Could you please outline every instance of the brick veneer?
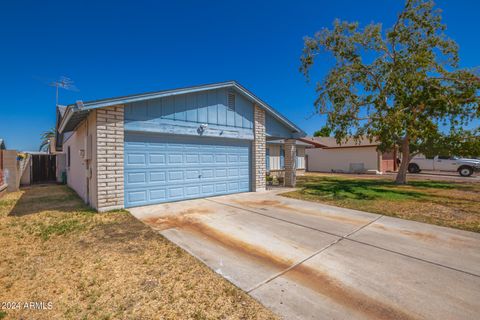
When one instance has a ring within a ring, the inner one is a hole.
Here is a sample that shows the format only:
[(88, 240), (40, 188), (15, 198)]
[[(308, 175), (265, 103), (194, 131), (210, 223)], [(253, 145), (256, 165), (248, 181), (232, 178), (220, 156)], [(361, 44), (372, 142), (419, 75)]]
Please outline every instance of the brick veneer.
[(97, 211), (103, 211), (124, 208), (124, 110), (123, 106), (112, 106), (97, 110), (96, 129), (97, 138), (96, 142), (97, 160)]
[(294, 139), (286, 139), (285, 142), (285, 186), (290, 187), (295, 187), (296, 183), (296, 144), (295, 146), (296, 140)]
[(253, 191), (262, 191), (266, 189), (266, 149), (265, 126), (265, 111), (258, 106), (256, 104), (254, 107), (254, 132), (253, 151), (252, 153), (253, 157), (252, 161), (253, 163), (252, 168), (253, 178), (252, 176), (253, 184)]

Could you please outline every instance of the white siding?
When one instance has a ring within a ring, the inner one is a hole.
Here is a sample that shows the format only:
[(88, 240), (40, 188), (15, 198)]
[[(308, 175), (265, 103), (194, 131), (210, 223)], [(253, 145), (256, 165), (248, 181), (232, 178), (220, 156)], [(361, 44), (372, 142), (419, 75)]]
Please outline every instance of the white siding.
[[(87, 133), (92, 136), (92, 142), (96, 145), (96, 132), (95, 128), (96, 118), (96, 112), (91, 112), (85, 121), (79, 125), (76, 129), (63, 143), (63, 151), (65, 154), (67, 181), (68, 186), (72, 188), (85, 202), (91, 204), (93, 207), (96, 203), (97, 194), (96, 185), (96, 176), (97, 172), (96, 167), (96, 153), (95, 151), (90, 162), (90, 179), (88, 176), (86, 160), (81, 155), (81, 150), (86, 153), (87, 147)], [(68, 147), (70, 147), (70, 166), (68, 166)], [(87, 198), (87, 180), (88, 182), (89, 191), (88, 200)]]

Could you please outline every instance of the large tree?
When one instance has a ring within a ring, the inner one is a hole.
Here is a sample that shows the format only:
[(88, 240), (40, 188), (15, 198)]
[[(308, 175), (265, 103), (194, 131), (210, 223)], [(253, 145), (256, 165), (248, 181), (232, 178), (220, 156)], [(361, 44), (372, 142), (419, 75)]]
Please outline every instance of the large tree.
[(400, 184), (406, 183), (406, 172), (412, 156), (428, 147), (432, 142), (447, 141), (461, 141), (457, 133), (462, 132), (471, 137), (472, 132), (461, 130), (473, 120), (480, 117), (479, 97), (480, 79), (475, 71), (459, 69), (458, 45), (444, 34), (446, 27), (441, 20), (441, 11), (436, 9), (433, 1), (407, 0), (403, 9), (392, 27), (384, 31), (381, 24), (370, 24), (361, 29), (356, 22), (335, 21), (332, 29), (324, 29), (316, 33), (314, 37), (305, 37), (300, 71), (310, 80), (310, 72), (318, 55), (325, 51), (335, 58), (335, 64), (323, 80), (316, 85), (317, 98), (315, 102), (316, 113), (327, 114), (327, 124), (339, 142), (352, 136), (356, 139), (366, 137), (380, 142), (379, 148), (382, 152), (397, 149), (401, 152), (402, 160), (396, 180)]

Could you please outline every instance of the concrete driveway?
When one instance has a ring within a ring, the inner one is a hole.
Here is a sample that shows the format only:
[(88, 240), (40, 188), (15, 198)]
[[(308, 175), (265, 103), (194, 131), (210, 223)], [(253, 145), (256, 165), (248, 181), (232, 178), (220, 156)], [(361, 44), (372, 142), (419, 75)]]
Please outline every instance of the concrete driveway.
[(478, 319), (480, 312), (480, 234), (467, 232), (309, 202), (281, 197), (274, 190), (260, 193), (248, 193), (179, 202), (129, 209), (132, 214), (199, 259), (225, 278), (244, 290), (285, 319)]

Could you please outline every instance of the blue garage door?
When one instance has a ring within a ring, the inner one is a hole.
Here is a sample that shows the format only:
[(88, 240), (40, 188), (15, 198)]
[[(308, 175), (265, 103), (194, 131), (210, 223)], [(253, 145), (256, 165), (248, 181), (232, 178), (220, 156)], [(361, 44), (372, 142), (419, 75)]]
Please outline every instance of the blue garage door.
[(132, 207), (172, 201), (250, 191), (250, 142), (227, 139), (218, 139), (202, 137), (192, 137), (169, 135), (126, 133), (125, 138), (125, 207)]

